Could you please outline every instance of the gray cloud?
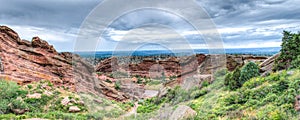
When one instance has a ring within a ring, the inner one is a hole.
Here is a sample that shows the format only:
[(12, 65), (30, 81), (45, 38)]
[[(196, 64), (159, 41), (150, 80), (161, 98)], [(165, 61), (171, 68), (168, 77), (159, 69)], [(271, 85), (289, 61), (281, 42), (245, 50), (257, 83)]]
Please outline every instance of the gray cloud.
[[(300, 7), (298, 7), (300, 0), (229, 0), (225, 1), (221, 0), (197, 0), (197, 3), (206, 10), (216, 24), (217, 27), (227, 47), (255, 47), (255, 43), (264, 44), (265, 47), (279, 46), (281, 39), (281, 32), (284, 30), (299, 31), (300, 27)], [(61, 51), (72, 50), (77, 32), (82, 22), (95, 6), (102, 2), (99, 0), (43, 0), (11, 0), (7, 1), (1, 1), (0, 8), (0, 23), (6, 25), (10, 26), (20, 33), (21, 37), (28, 39), (34, 36), (39, 35), (53, 44)], [(137, 26), (147, 23), (157, 23), (172, 27), (174, 29), (179, 33), (194, 33), (185, 35), (189, 42), (197, 46), (204, 43), (200, 35), (193, 32), (193, 28), (185, 21), (177, 16), (171, 14), (164, 11), (153, 11), (141, 10), (123, 16), (116, 20), (110, 27), (104, 36), (105, 44), (115, 44), (113, 39), (123, 34), (122, 31), (129, 31)], [(119, 33), (110, 34), (117, 31), (119, 31)], [(105, 47), (101, 47), (101, 49), (106, 49)], [(175, 2), (171, 4), (177, 5)], [(114, 48), (110, 46), (108, 49)], [(191, 14), (197, 14), (196, 12)]]
[(6, 2), (2, 1), (0, 7), (0, 16), (1, 14), (0, 22), (8, 24), (26, 25), (35, 26), (43, 26), (51, 28), (63, 28), (78, 27), (87, 15), (100, 1), (98, 0), (62, 0), (64, 1), (58, 0), (25, 0), (27, 1), (21, 0), (10, 0)]

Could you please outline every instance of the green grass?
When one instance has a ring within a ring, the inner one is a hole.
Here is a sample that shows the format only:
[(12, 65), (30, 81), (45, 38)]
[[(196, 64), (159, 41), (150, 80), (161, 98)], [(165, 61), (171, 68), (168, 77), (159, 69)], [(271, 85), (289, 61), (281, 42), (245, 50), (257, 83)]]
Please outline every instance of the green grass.
[(269, 76), (265, 77), (260, 77), (254, 78), (248, 81), (239, 89), (235, 91), (231, 91), (226, 87), (223, 84), (224, 77), (217, 77), (213, 84), (212, 84), (207, 87), (210, 90), (206, 95), (202, 96), (197, 99), (190, 102), (189, 104), (191, 108), (192, 108), (199, 113), (192, 119), (199, 119), (203, 120), (208, 119), (269, 119), (278, 120), (291, 119), (295, 119), (299, 118), (299, 114), (294, 109), (295, 96), (300, 94), (300, 71), (296, 69), (293, 75), (288, 75), (285, 71), (278, 73), (274, 73)]
[[(0, 119), (20, 119), (35, 118), (58, 119), (80, 119), (78, 120), (94, 119), (96, 120), (106, 118), (116, 118), (123, 114), (126, 110), (133, 106), (131, 103), (127, 103), (123, 104), (115, 102), (87, 94), (80, 94), (71, 92), (64, 89), (60, 88), (53, 87), (53, 84), (48, 81), (42, 81), (26, 85), (22, 87), (17, 85), (15, 82), (0, 80)], [(84, 100), (84, 105), (80, 104), (80, 102), (73, 102), (65, 106), (60, 103), (63, 98), (67, 97), (76, 101)], [(21, 115), (17, 115), (12, 112), (12, 109), (27, 109), (28, 111)], [(69, 113), (69, 106), (76, 106), (82, 110), (78, 113)], [(39, 93), (43, 94), (41, 98), (30, 98), (26, 97), (26, 94), (33, 94), (35, 93)], [(100, 99), (103, 103), (96, 103), (93, 99)], [(45, 91), (53, 93), (49, 95), (44, 94)], [(42, 86), (47, 86), (47, 89)], [(99, 107), (97, 108), (91, 108), (93, 107)]]

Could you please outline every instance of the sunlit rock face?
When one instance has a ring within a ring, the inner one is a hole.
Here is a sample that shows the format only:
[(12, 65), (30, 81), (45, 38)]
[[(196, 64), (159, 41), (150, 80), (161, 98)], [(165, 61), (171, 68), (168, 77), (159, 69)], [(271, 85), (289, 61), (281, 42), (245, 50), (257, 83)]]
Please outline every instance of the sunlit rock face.
[(58, 53), (54, 48), (54, 47), (38, 37), (34, 37), (31, 41), (21, 40), (17, 33), (11, 29), (5, 26), (0, 26), (0, 59), (1, 57), (0, 72), (1, 70), (0, 78), (6, 80), (10, 80), (15, 81), (19, 84), (22, 85), (33, 82), (43, 80), (48, 80), (52, 82), (55, 86), (63, 86), (68, 89), (73, 91), (82, 92), (87, 92), (119, 101), (123, 101), (127, 100), (127, 97), (113, 88), (109, 87), (103, 82), (98, 80), (94, 72), (94, 66), (87, 63), (79, 56), (68, 52)]

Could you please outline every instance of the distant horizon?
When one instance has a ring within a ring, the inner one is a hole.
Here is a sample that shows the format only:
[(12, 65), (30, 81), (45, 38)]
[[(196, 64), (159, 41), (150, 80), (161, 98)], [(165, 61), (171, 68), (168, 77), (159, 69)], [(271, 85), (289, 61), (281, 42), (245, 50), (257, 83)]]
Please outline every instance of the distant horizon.
[[(248, 48), (220, 48), (225, 50), (228, 49), (266, 49), (271, 48), (269, 49), (273, 48), (277, 48), (279, 49), (283, 47), (250, 47)], [(167, 51), (165, 50), (171, 51), (167, 49), (141, 49), (143, 50), (137, 49), (139, 50), (117, 50), (118, 51), (126, 52), (131, 51)], [(76, 53), (77, 52), (115, 52), (116, 50), (98, 50), (94, 51), (71, 51)], [(209, 50), (211, 49), (203, 48), (199, 48), (195, 49), (175, 49), (173, 50), (178, 51), (183, 50), (181, 51), (188, 50)], [(69, 51), (60, 51), (63, 52), (71, 52)], [(214, 48), (211, 48), (212, 51)]]
[(197, 54), (242, 54), (246, 55), (265, 56), (271, 56), (280, 52), (281, 47), (270, 47), (268, 48), (239, 48), (226, 49), (218, 51), (219, 50), (213, 51), (209, 51), (209, 49), (201, 49), (185, 50), (187, 51), (181, 50), (183, 51), (177, 50), (173, 51), (167, 50), (146, 50), (126, 51), (92, 51), (72, 52), (79, 55), (82, 57), (87, 58), (108, 58), (114, 56), (153, 56), (162, 55), (181, 56), (187, 56)]

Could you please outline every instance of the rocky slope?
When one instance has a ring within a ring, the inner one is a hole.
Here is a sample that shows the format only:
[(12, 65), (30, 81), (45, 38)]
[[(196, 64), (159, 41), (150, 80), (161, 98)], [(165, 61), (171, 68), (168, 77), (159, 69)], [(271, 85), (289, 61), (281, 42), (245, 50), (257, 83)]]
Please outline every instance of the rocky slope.
[(77, 55), (70, 53), (65, 52), (63, 53), (58, 53), (54, 48), (54, 47), (38, 37), (34, 37), (31, 41), (21, 40), (17, 33), (11, 29), (5, 26), (0, 26), (0, 72), (1, 70), (0, 78), (5, 80), (9, 80), (16, 81), (18, 84), (22, 85), (36, 81), (45, 80), (49, 80), (56, 86), (63, 86), (71, 90), (79, 92), (87, 92), (95, 94), (99, 96), (105, 96), (114, 100), (123, 101), (127, 100), (127, 98), (124, 94), (117, 91), (113, 88), (109, 87), (103, 82), (98, 80), (94, 72), (94, 67), (86, 62), (81, 58)]

